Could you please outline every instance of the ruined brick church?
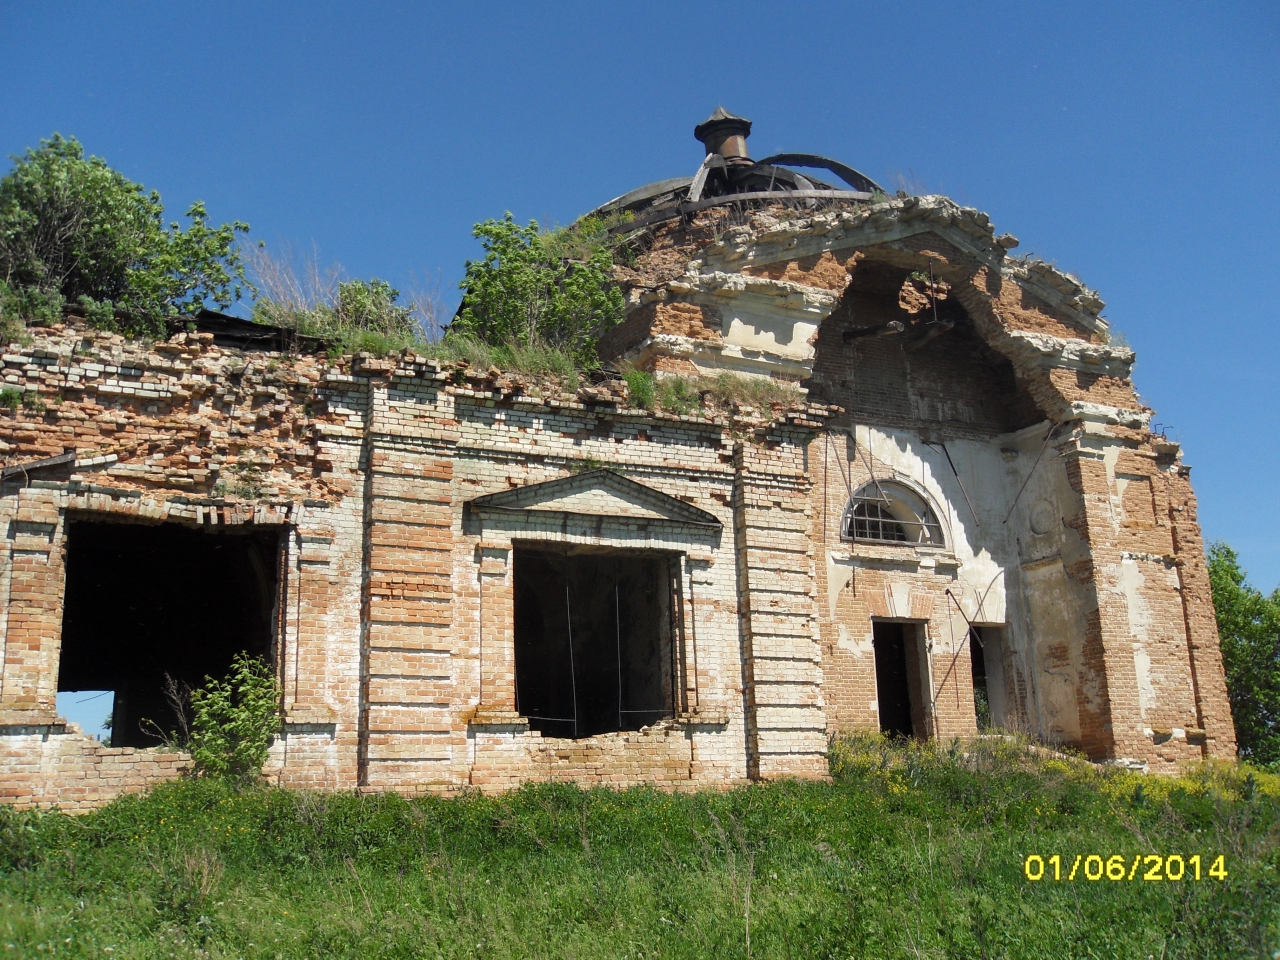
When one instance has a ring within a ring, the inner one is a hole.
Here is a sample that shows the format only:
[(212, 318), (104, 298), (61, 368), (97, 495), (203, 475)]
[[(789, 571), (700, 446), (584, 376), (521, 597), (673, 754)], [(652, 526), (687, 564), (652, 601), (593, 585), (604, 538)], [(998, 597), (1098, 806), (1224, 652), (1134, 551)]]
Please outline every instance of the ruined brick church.
[[(616, 377), (569, 388), (416, 355), (333, 358), (286, 332), (212, 314), (167, 341), (148, 345), (90, 328), (74, 316), (5, 347), (3, 385), (22, 400), (0, 414), (0, 800), (81, 810), (187, 770), (190, 758), (157, 745), (155, 730), (167, 722), (166, 678), (191, 684), (223, 673), (240, 650), (267, 658), (283, 690), (281, 726), (265, 773), (281, 784), (305, 788), (449, 792), (555, 779), (607, 785), (721, 786), (755, 778), (825, 777), (828, 736), (849, 728), (944, 740), (1002, 728), (1155, 769), (1236, 752), (1194, 495), (1178, 446), (1156, 432), (1130, 381), (1134, 352), (1111, 341), (1098, 295), (1047, 263), (1014, 257), (1015, 237), (996, 234), (986, 215), (937, 196), (888, 196), (857, 170), (813, 154), (749, 158), (750, 122), (720, 110), (695, 130), (706, 156), (694, 175), (646, 185), (601, 207), (630, 255), (615, 277), (627, 294), (627, 317), (599, 343), (606, 372), (630, 364), (661, 376), (769, 376), (798, 386), (794, 404), (706, 404), (683, 416), (642, 409)], [(111, 747), (57, 715), (58, 692), (112, 691)]]

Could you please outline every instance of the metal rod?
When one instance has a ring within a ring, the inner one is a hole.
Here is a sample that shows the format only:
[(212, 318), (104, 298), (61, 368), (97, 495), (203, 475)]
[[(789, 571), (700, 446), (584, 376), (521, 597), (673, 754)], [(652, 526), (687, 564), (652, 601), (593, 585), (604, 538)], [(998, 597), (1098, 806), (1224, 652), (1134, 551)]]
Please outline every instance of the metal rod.
[(667, 568), (668, 616), (668, 625), (670, 648), (670, 690), (673, 708), (673, 713), (678, 711), (680, 700), (677, 693), (678, 677), (677, 659), (678, 653), (677, 642), (683, 647), (682, 640), (677, 640), (681, 633), (676, 620), (678, 614), (677, 597), (677, 590), (673, 585), (672, 566), (670, 557), (668, 557)]
[(569, 594), (568, 574), (566, 570), (565, 586), (566, 608), (566, 616), (568, 631), (569, 653), (571, 680), (571, 688), (573, 699), (573, 716), (574, 738), (577, 739), (578, 731), (576, 688), (576, 679), (574, 667), (572, 631)]
[(1022, 493), (1035, 471), (1053, 434), (1059, 425), (1055, 423), (1051, 423), (1050, 429), (1047, 433), (1041, 448), (1031, 469), (1020, 488), (1012, 503), (1006, 516), (1002, 522), (1002, 524), (1007, 522), (1018, 502)]
[(622, 727), (622, 686), (621, 659), (620, 636), (620, 604), (619, 585), (615, 580), (615, 619), (617, 662), (618, 721), (619, 731)]
[[(966, 622), (967, 629), (966, 640), (972, 635), (974, 627), (955, 597), (949, 588), (945, 590), (946, 597), (949, 596)], [(951, 674), (958, 659), (959, 654), (963, 648), (963, 644), (954, 651), (951, 663), (939, 686), (940, 687), (944, 685)], [(958, 684), (957, 686), (957, 701), (959, 697)], [(936, 695), (932, 700), (936, 705)]]
[[(852, 491), (850, 479), (846, 472), (842, 463), (838, 458), (837, 464), (848, 493), (851, 504), (854, 498)], [(830, 441), (830, 434), (828, 434), (828, 444)]]
[(855, 436), (854, 441), (855, 447), (863, 461), (879, 493), (881, 498), (887, 502), (889, 498), (885, 494), (881, 486), (879, 481), (876, 477), (865, 452), (862, 447), (857, 441)]
[(936, 292), (936, 288), (933, 271), (932, 256), (929, 259), (929, 275), (933, 317), (933, 322), (938, 324)]
[[(850, 510), (852, 510), (853, 496), (850, 479), (845, 470), (844, 466), (841, 462), (843, 458), (837, 458), (837, 465), (840, 470), (841, 476), (845, 484), (849, 498)], [(824, 456), (824, 491), (825, 489), (825, 475), (826, 469)], [(830, 445), (830, 432), (827, 436), (828, 449)], [(841, 530), (840, 536), (844, 536), (844, 531)], [(843, 523), (843, 511), (842, 516), (841, 523)], [(852, 537), (852, 532), (849, 536)]]
[(975, 521), (975, 525), (980, 529), (981, 523), (955, 466), (944, 443), (940, 443), (936, 445), (941, 448), (960, 487), (963, 495)]
[[(694, 712), (698, 711), (700, 707), (700, 697), (698, 671), (698, 656), (696, 630), (697, 617), (695, 596), (691, 564), (689, 567), (690, 636), (692, 643)], [(686, 561), (689, 559), (685, 554)]]

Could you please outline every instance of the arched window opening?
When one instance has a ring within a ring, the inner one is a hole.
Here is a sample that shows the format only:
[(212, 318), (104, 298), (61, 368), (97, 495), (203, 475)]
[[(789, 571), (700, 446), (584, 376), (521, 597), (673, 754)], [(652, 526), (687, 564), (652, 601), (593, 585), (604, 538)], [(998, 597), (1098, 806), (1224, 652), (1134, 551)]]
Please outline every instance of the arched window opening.
[(887, 482), (873, 483), (862, 487), (853, 498), (846, 513), (843, 531), (844, 538), (858, 542), (893, 543), (942, 546), (945, 542), (940, 525), (934, 512), (923, 498), (901, 485)]

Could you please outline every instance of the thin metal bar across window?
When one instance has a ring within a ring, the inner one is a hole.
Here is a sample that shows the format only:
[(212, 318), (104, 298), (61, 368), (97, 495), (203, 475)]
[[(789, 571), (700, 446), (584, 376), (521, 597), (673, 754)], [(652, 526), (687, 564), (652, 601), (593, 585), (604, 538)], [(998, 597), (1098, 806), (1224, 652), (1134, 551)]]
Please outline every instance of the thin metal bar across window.
[[(855, 540), (885, 542), (918, 542), (935, 543), (941, 540), (941, 527), (934, 519), (902, 519), (889, 512), (884, 505), (890, 500), (877, 498), (860, 498), (855, 501), (846, 521), (845, 535)], [(907, 532), (908, 528), (919, 535), (914, 539), (910, 538)]]

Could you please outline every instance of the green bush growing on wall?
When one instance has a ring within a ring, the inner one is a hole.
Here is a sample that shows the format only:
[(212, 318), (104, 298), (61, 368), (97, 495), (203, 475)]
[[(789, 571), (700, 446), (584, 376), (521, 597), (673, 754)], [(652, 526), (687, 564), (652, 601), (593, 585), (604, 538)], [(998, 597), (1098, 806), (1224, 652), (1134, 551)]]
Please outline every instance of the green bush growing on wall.
[(270, 744), (280, 725), (280, 688), (268, 664), (242, 653), (234, 658), (230, 673), (222, 680), (206, 679), (204, 686), (190, 691), (191, 733), (188, 745), (197, 773), (236, 782), (247, 782), (256, 779), (267, 759)]
[(468, 262), (461, 286), (466, 292), (460, 312), (450, 327), (450, 335), (470, 335), (490, 344), (545, 345), (565, 351), (585, 370), (600, 366), (595, 346), (599, 338), (622, 319), (625, 307), (624, 295), (612, 281), (613, 260), (606, 221), (589, 216), (565, 229), (544, 232), (535, 220), (521, 227), (508, 212), (501, 221), (489, 220), (475, 225), (473, 235), (483, 243), (484, 259)]
[(623, 377), (628, 386), (629, 395), (634, 407), (652, 410), (655, 402), (655, 378), (649, 373), (639, 369), (631, 368), (623, 371)]

